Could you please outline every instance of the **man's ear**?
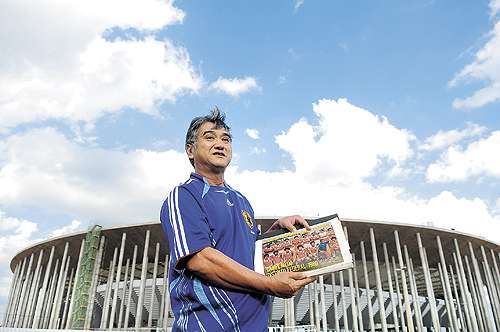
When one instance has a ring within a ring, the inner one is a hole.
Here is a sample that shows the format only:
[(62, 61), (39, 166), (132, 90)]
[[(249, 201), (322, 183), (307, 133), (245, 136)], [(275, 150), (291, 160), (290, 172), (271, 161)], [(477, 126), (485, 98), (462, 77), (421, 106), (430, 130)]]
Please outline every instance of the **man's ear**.
[(193, 155), (194, 149), (194, 145), (192, 144), (187, 144), (185, 150), (187, 154), (189, 159), (194, 159)]

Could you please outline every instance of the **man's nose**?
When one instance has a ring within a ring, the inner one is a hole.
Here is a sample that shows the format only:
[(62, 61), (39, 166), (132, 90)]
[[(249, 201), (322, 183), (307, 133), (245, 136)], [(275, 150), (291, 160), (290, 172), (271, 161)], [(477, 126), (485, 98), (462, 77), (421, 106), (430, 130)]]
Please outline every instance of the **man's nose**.
[(222, 141), (220, 140), (219, 140), (215, 143), (214, 147), (215, 149), (220, 150), (224, 150), (224, 145)]

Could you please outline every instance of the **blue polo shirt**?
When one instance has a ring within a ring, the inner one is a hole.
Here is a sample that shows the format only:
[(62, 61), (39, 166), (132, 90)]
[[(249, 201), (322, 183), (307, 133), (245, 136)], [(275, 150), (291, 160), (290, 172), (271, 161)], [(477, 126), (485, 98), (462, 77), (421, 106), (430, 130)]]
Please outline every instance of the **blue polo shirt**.
[(269, 311), (269, 298), (263, 294), (254, 294), (217, 287), (197, 277), (182, 266), (178, 266), (177, 262), (184, 257), (195, 253), (206, 247), (212, 247), (241, 264), (253, 270), (255, 243), (258, 231), (251, 205), (243, 195), (226, 184), (222, 186), (210, 186), (202, 176), (192, 172), (189, 180), (173, 189), (169, 194), (162, 207), (160, 214), (160, 220), (168, 238), (170, 251), (169, 284), (172, 310), (175, 317), (173, 331), (205, 332), (228, 331), (254, 332), (267, 331)]

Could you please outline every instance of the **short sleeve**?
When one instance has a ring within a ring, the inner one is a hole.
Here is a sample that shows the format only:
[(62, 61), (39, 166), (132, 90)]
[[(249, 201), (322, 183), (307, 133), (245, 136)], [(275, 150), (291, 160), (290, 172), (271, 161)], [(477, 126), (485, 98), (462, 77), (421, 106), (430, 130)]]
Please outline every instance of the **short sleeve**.
[(184, 258), (194, 254), (206, 247), (211, 246), (210, 235), (210, 229), (208, 225), (206, 216), (199, 203), (189, 191), (182, 187), (176, 187), (170, 193), (163, 205), (160, 214), (160, 221), (167, 235), (169, 243), (171, 259), (176, 268), (183, 268), (179, 262), (184, 261)]

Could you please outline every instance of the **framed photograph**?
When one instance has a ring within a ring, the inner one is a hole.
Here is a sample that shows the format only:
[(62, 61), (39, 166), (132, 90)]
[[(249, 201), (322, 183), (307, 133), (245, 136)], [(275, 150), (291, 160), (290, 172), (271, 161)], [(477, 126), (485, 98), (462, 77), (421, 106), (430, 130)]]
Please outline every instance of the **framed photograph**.
[(294, 232), (290, 232), (286, 230), (281, 230), (260, 235), (256, 243), (255, 262), (255, 271), (268, 276), (283, 272), (304, 272), (309, 276), (315, 276), (350, 268), (353, 266), (352, 256), (338, 216), (336, 214), (314, 220), (308, 220), (311, 230), (301, 228)]

